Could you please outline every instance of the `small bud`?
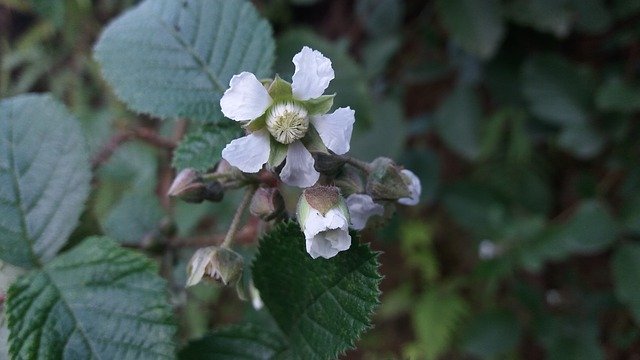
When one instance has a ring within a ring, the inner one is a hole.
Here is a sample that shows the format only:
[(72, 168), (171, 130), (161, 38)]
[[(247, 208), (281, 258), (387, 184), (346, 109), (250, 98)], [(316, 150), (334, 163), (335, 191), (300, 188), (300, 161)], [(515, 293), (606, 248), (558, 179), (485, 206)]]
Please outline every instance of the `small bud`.
[(243, 271), (244, 261), (241, 255), (229, 249), (214, 246), (201, 248), (196, 251), (189, 262), (187, 270), (188, 274), (187, 287), (195, 285), (200, 282), (203, 278), (207, 278), (222, 282), (224, 285), (235, 284), (240, 280)]
[(367, 192), (376, 200), (395, 200), (411, 196), (410, 191), (401, 173), (400, 168), (390, 159), (382, 157), (375, 159), (371, 164), (371, 171), (367, 180)]
[(255, 192), (250, 205), (250, 213), (266, 221), (272, 220), (282, 213), (285, 207), (284, 199), (277, 188), (273, 187), (269, 188), (261, 187)]
[(401, 172), (402, 177), (409, 190), (410, 194), (408, 197), (398, 199), (398, 203), (411, 206), (417, 205), (420, 199), (421, 191), (421, 183), (418, 177), (411, 171), (407, 169), (403, 169)]
[(313, 151), (312, 155), (314, 159), (314, 166), (317, 171), (323, 174), (330, 175), (336, 174), (344, 165), (345, 161), (343, 157), (317, 151)]
[(199, 173), (190, 167), (181, 171), (176, 177), (169, 189), (168, 195), (172, 197), (176, 197), (186, 202), (193, 203), (200, 203), (206, 200), (217, 202), (221, 201), (224, 195), (224, 189), (219, 182), (215, 182), (205, 183)]
[(322, 257), (328, 259), (338, 254), (338, 252), (346, 250), (351, 246), (351, 237), (348, 231), (349, 223), (349, 213), (344, 200), (340, 194), (339, 189), (335, 187), (319, 186), (305, 189), (299, 199), (297, 211), (298, 217), (298, 221), (305, 236), (306, 242), (306, 249), (312, 258)]
[(353, 167), (348, 165), (343, 167), (339, 174), (338, 174), (334, 180), (334, 185), (339, 188), (342, 194), (346, 197), (352, 194), (361, 193), (365, 192), (364, 185), (362, 177), (359, 172)]

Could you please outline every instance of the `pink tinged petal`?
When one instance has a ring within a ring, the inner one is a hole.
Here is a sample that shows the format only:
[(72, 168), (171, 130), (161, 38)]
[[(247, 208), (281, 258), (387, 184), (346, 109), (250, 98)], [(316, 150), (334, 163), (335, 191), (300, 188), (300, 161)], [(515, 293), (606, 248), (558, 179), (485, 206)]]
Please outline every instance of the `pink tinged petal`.
[(292, 80), (292, 90), (294, 97), (300, 100), (306, 100), (318, 98), (324, 93), (330, 82), (335, 77), (331, 62), (328, 58), (324, 57), (319, 51), (310, 49), (306, 45), (300, 52), (293, 57), (293, 62), (295, 66), (295, 71)]
[(246, 136), (231, 141), (222, 151), (222, 157), (232, 165), (244, 172), (249, 173), (257, 173), (269, 159), (270, 149), (270, 140), (268, 131), (264, 129), (252, 133)]
[(421, 192), (421, 183), (418, 177), (412, 172), (409, 170), (405, 169), (401, 171), (401, 174), (405, 176), (405, 178), (409, 180), (408, 186), (410, 193), (410, 197), (407, 197), (399, 199), (398, 203), (405, 205), (413, 206), (418, 204), (420, 198)]
[(345, 108), (339, 108), (330, 114), (310, 117), (312, 123), (326, 147), (338, 155), (346, 154), (350, 148), (350, 141), (355, 120), (355, 112), (349, 107)]
[(318, 180), (320, 174), (314, 169), (314, 160), (311, 154), (300, 141), (295, 141), (289, 145), (287, 153), (286, 163), (281, 172), (280, 177), (283, 182), (289, 185), (304, 188), (314, 185)]
[(306, 238), (306, 249), (310, 256), (315, 259), (315, 258), (322, 257), (328, 259), (336, 255), (341, 251), (347, 250), (351, 245), (351, 237), (346, 229), (339, 228), (341, 229), (332, 229), (324, 231), (311, 238)]
[(230, 88), (226, 90), (220, 101), (221, 110), (226, 117), (236, 121), (244, 121), (256, 119), (266, 112), (267, 108), (271, 105), (272, 100), (267, 91), (260, 81), (256, 78), (254, 74), (247, 72), (243, 72), (233, 76), (230, 81)]
[(369, 195), (361, 194), (351, 194), (346, 200), (347, 207), (348, 207), (351, 220), (351, 228), (355, 230), (361, 230), (365, 227), (369, 217), (376, 215), (381, 216), (384, 214), (384, 208), (381, 204), (376, 204)]

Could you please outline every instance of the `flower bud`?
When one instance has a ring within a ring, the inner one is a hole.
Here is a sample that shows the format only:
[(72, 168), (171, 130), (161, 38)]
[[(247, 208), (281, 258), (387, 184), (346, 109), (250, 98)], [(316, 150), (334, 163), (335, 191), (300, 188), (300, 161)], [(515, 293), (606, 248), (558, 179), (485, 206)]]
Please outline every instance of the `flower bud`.
[(339, 188), (342, 194), (346, 197), (352, 194), (361, 193), (365, 191), (363, 180), (358, 170), (351, 166), (348, 165), (343, 167), (339, 174), (338, 174), (334, 180), (334, 185)]
[(410, 191), (402, 175), (399, 167), (389, 158), (379, 157), (371, 163), (371, 169), (367, 181), (367, 192), (376, 200), (396, 200), (410, 196)]
[(276, 187), (266, 188), (262, 187), (257, 190), (252, 199), (250, 206), (250, 210), (251, 214), (260, 218), (266, 221), (272, 220), (282, 213), (285, 207), (284, 199)]
[(200, 282), (203, 278), (207, 278), (222, 282), (224, 285), (235, 284), (241, 279), (244, 263), (242, 256), (230, 249), (214, 246), (201, 248), (196, 251), (189, 262), (187, 270), (188, 274), (187, 287), (195, 285)]
[(339, 189), (335, 187), (317, 186), (305, 189), (300, 197), (297, 210), (298, 220), (306, 240), (306, 249), (312, 258), (322, 257), (328, 259), (349, 248), (351, 244), (351, 237), (348, 231), (349, 223), (349, 213), (344, 200), (340, 194)]
[(205, 183), (199, 173), (190, 167), (181, 171), (176, 177), (169, 189), (168, 195), (172, 197), (176, 197), (186, 202), (193, 203), (200, 203), (206, 200), (216, 202), (221, 201), (224, 195), (224, 189), (219, 182), (215, 182)]
[(345, 162), (343, 157), (317, 151), (313, 151), (312, 155), (314, 159), (314, 166), (317, 171), (323, 174), (331, 175), (336, 173), (344, 166)]
[(403, 169), (401, 172), (402, 177), (409, 190), (410, 196), (398, 199), (398, 203), (405, 205), (413, 206), (418, 204), (420, 198), (421, 192), (421, 183), (418, 177), (411, 171), (407, 169)]

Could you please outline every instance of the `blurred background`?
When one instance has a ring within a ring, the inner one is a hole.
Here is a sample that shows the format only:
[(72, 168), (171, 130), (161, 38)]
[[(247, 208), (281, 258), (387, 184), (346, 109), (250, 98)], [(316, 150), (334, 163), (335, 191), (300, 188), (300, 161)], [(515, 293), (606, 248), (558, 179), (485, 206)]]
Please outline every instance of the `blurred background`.
[[(292, 73), (291, 57), (305, 44), (322, 52), (333, 61), (336, 77), (327, 93), (337, 92), (336, 106), (351, 106), (357, 112), (352, 154), (365, 160), (388, 155), (412, 170), (422, 179), (423, 197), (418, 207), (401, 208), (390, 222), (364, 233), (362, 238), (382, 253), (383, 297), (372, 328), (343, 359), (640, 359), (640, 4), (640, 0), (257, 0), (253, 2), (273, 26), (278, 44), (275, 70), (286, 80)], [(204, 284), (184, 293), (184, 264), (199, 242), (210, 242), (211, 234), (224, 234), (238, 197), (230, 193), (221, 204), (170, 204), (164, 195), (172, 178), (171, 151), (181, 136), (193, 130), (184, 122), (164, 122), (130, 113), (105, 84), (92, 57), (92, 47), (103, 26), (137, 0), (0, 0), (0, 98), (28, 92), (52, 92), (81, 120), (92, 153), (95, 178), (91, 201), (72, 240), (102, 232), (134, 248), (175, 231), (186, 246), (177, 248), (170, 258), (161, 258), (163, 275), (171, 281), (183, 342), (214, 327), (247, 319), (273, 326), (263, 313), (238, 300), (233, 290)], [(250, 258), (255, 251), (255, 220), (241, 234), (243, 252)]]

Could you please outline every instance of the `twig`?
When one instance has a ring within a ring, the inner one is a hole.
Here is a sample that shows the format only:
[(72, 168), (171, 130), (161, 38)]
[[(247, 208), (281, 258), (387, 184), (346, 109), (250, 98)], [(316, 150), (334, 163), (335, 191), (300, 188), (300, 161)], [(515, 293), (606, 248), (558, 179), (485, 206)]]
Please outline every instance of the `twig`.
[(237, 209), (223, 242), (222, 241), (221, 247), (229, 247), (238, 229), (239, 224), (245, 209), (251, 201), (253, 195), (257, 189), (256, 185), (246, 188), (245, 194), (240, 204)]
[(2, 306), (5, 300), (5, 296), (4, 294), (0, 294), (0, 306)]
[(176, 142), (172, 140), (160, 136), (154, 131), (148, 128), (135, 128), (115, 134), (99, 152), (92, 158), (92, 169), (95, 170), (109, 160), (118, 147), (124, 143), (133, 139), (139, 139), (148, 143), (154, 146), (168, 150), (173, 150), (176, 146)]

